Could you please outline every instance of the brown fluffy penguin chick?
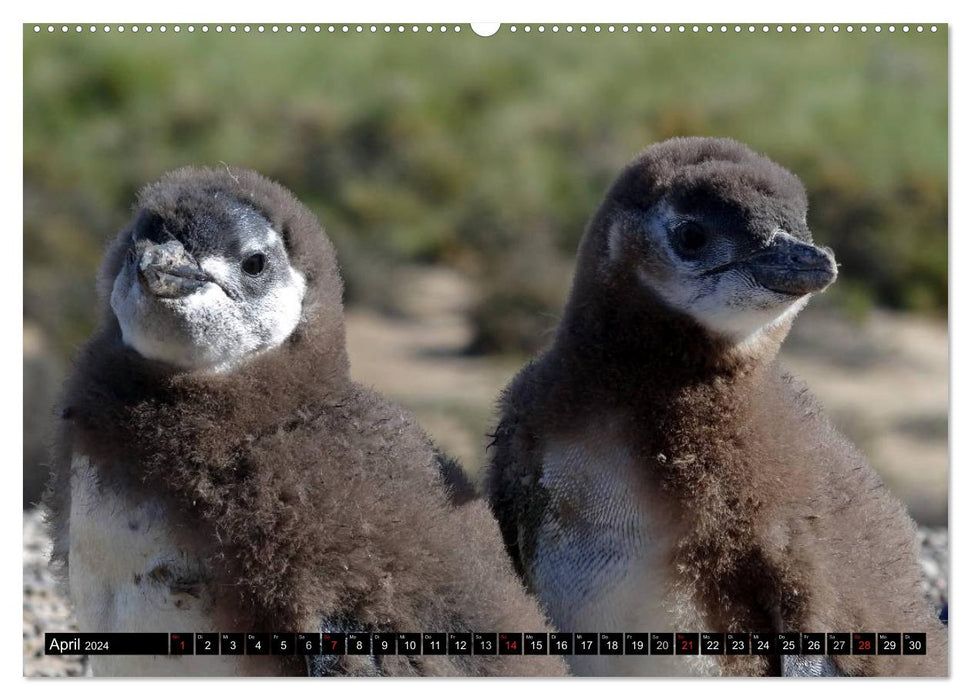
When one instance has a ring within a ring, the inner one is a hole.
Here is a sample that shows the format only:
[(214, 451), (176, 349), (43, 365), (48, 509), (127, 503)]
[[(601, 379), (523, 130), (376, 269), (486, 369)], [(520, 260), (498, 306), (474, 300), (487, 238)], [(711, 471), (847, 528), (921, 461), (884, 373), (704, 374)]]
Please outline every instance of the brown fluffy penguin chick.
[(926, 632), (927, 656), (577, 656), (568, 659), (574, 673), (596, 675), (945, 675), (947, 635), (922, 598), (914, 523), (853, 446), (833, 428), (807, 390), (777, 365), (776, 354), (798, 310), (837, 276), (832, 251), (814, 246), (806, 223), (807, 201), (801, 182), (783, 168), (732, 140), (692, 138), (666, 141), (648, 148), (621, 173), (590, 223), (581, 244), (572, 291), (552, 346), (519, 373), (504, 393), (485, 486), (514, 563), (558, 629), (603, 632)]
[[(249, 171), (184, 169), (141, 191), (134, 219), (108, 249), (100, 280), (103, 303), (102, 325), (79, 353), (66, 392), (47, 502), (55, 549), (82, 631), (141, 632), (451, 632), (547, 629), (545, 620), (509, 565), (497, 527), (484, 501), (459, 504), (466, 490), (455, 464), (439, 456), (424, 433), (402, 409), (349, 380), (342, 312), (342, 285), (333, 248), (312, 214), (281, 186)], [(94, 672), (106, 675), (563, 675), (567, 668), (560, 657), (466, 656), (287, 656), (93, 657)]]

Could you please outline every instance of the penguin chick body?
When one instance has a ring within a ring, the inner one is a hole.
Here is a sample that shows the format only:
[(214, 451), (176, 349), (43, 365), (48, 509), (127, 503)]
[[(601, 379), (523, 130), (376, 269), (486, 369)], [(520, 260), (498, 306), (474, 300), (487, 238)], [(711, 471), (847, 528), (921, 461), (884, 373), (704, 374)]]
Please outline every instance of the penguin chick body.
[[(250, 171), (186, 169), (171, 174), (140, 192), (134, 219), (108, 249), (99, 281), (104, 310), (101, 326), (79, 353), (65, 393), (46, 504), (54, 547), (52, 560), (68, 587), (81, 631), (130, 632), (406, 632), (547, 629), (545, 620), (510, 568), (495, 522), (484, 502), (471, 500), (458, 466), (439, 453), (406, 412), (349, 379), (341, 303), (342, 286), (333, 249), (313, 215), (282, 187)], [(561, 657), (461, 656), (243, 656), (93, 656), (92, 667), (98, 675), (559, 675), (566, 669)]]
[(515, 566), (559, 630), (630, 632), (926, 632), (927, 656), (568, 656), (572, 672), (583, 675), (944, 675), (947, 671), (947, 634), (923, 601), (914, 524), (858, 452), (829, 422), (806, 388), (780, 368), (775, 357), (797, 311), (837, 276), (832, 251), (814, 246), (806, 222), (807, 199), (800, 181), (781, 167), (733, 140), (675, 139), (650, 147), (629, 165), (611, 187), (583, 237), (570, 299), (552, 345), (518, 374), (502, 395), (485, 487)]

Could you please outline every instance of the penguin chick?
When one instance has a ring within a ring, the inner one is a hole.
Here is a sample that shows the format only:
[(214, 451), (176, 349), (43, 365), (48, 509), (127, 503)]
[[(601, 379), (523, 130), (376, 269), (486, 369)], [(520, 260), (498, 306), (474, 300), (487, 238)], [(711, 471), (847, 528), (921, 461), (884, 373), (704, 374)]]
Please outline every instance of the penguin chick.
[[(456, 464), (438, 453), (406, 412), (349, 379), (342, 311), (342, 285), (333, 248), (312, 214), (284, 188), (250, 171), (183, 169), (142, 190), (134, 218), (108, 249), (101, 273), (102, 323), (78, 356), (66, 390), (46, 504), (54, 543), (53, 561), (61, 570), (82, 631), (129, 632), (312, 632), (546, 630), (546, 622), (513, 573), (486, 503), (467, 500), (467, 486)], [(567, 669), (561, 657), (464, 656), (95, 656), (92, 669), (100, 675), (563, 675)]]
[(837, 277), (832, 251), (814, 245), (806, 221), (807, 199), (800, 181), (781, 167), (731, 139), (672, 139), (646, 149), (616, 180), (584, 233), (569, 301), (552, 345), (517, 375), (502, 395), (485, 487), (515, 565), (558, 629), (603, 632), (798, 632), (907, 631), (927, 633), (927, 656), (580, 656), (568, 658), (573, 673), (595, 675), (946, 675), (947, 637), (922, 598), (914, 524), (853, 446), (834, 429), (806, 388), (780, 368), (775, 358), (797, 312)]

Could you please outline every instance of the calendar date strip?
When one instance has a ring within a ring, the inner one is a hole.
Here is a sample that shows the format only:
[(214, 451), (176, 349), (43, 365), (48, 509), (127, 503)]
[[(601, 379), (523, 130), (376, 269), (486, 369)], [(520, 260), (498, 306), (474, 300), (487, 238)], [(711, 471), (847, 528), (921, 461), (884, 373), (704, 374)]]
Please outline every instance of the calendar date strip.
[(412, 633), (378, 632), (238, 633), (104, 633), (46, 632), (45, 637), (45, 655), (58, 655), (387, 655), (753, 655), (926, 655), (926, 633), (891, 632), (765, 633), (568, 633), (434, 632)]

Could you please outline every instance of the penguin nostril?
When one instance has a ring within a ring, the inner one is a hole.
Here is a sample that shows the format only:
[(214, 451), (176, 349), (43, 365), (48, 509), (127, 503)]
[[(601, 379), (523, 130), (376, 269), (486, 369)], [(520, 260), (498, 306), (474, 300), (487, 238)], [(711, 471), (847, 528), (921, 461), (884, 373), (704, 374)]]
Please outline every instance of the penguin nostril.
[(796, 267), (806, 265), (813, 266), (821, 263), (828, 256), (823, 250), (815, 247), (808, 246), (790, 252), (787, 258), (789, 264)]

